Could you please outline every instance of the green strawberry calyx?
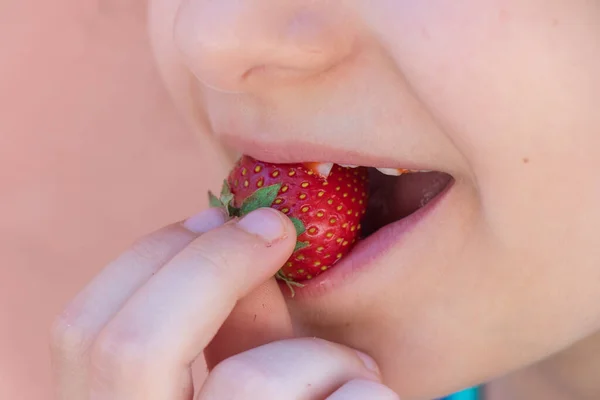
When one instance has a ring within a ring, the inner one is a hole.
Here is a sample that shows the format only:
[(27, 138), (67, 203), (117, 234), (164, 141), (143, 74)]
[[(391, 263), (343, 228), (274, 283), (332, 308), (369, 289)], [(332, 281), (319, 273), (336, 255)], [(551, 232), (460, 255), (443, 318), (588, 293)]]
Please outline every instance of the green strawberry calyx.
[[(219, 198), (209, 190), (208, 194), (210, 207), (223, 208), (230, 218), (240, 218), (259, 208), (271, 207), (277, 196), (281, 188), (282, 184), (276, 184), (260, 188), (245, 199), (241, 205), (237, 207), (233, 204), (234, 196), (226, 179), (224, 181)], [(304, 287), (301, 283), (296, 282), (285, 275), (280, 268), (276, 275), (276, 278), (284, 281), (289, 288), (293, 297), (295, 293), (294, 287)], [(289, 217), (295, 228), (297, 237), (303, 234), (306, 230), (302, 221), (295, 217)], [(310, 245), (308, 242), (297, 240), (293, 253)]]

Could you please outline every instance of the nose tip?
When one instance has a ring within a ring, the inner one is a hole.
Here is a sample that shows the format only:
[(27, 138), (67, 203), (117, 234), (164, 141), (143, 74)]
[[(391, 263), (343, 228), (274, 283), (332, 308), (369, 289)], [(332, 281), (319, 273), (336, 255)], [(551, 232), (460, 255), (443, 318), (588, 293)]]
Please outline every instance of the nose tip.
[(185, 0), (179, 9), (174, 28), (174, 39), (184, 61), (200, 82), (209, 87), (226, 92), (245, 92), (259, 85), (275, 85), (300, 81), (328, 70), (345, 58), (351, 52), (353, 40), (344, 25), (323, 10), (300, 8), (291, 1)]

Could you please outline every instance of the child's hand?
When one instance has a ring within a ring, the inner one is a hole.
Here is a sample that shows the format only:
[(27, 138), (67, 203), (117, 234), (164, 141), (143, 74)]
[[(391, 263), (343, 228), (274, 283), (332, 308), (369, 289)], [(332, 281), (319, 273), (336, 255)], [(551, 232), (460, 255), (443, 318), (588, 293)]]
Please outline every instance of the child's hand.
[(271, 291), (269, 309), (276, 310), (281, 316), (269, 315), (269, 323), (244, 327), (233, 332), (219, 332), (216, 343), (212, 340), (228, 318), (237, 303), (270, 278), (292, 253), (296, 238), (294, 227), (286, 217), (271, 209), (259, 209), (239, 221), (226, 224), (220, 211), (211, 209), (187, 221), (184, 228), (179, 224), (166, 227), (144, 238), (105, 269), (67, 308), (55, 324), (53, 331), (53, 359), (59, 400), (107, 399), (180, 400), (192, 398), (194, 390), (189, 365), (208, 348), (217, 359), (232, 349), (247, 350), (239, 343), (261, 343), (271, 342), (232, 356), (219, 363), (211, 372), (199, 392), (199, 399), (378, 399), (397, 399), (396, 395), (380, 383), (377, 368), (371, 359), (349, 348), (317, 339), (301, 339), (272, 340), (291, 336), (291, 323), (279, 290)]

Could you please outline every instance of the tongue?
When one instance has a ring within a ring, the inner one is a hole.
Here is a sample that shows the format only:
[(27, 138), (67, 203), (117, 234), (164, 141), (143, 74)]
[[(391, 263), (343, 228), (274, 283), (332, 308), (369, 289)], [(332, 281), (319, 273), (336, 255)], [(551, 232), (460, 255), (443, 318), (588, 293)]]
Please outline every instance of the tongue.
[(385, 175), (374, 169), (370, 169), (370, 190), (368, 211), (362, 223), (364, 235), (369, 235), (383, 226), (408, 216), (425, 205), (443, 190), (451, 180), (451, 175), (439, 172), (413, 173), (405, 174), (399, 177)]

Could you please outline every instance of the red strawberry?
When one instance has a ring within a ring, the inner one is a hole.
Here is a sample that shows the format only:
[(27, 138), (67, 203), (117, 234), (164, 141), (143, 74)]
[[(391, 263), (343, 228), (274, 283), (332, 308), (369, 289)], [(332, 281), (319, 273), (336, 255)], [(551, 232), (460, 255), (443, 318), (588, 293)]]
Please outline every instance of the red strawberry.
[(359, 237), (361, 229), (360, 220), (366, 211), (367, 201), (367, 169), (363, 167), (349, 168), (334, 165), (328, 176), (322, 176), (307, 164), (274, 164), (259, 161), (244, 155), (236, 164), (224, 184), (220, 200), (211, 194), (211, 205), (226, 207), (231, 216), (242, 216), (259, 207), (272, 207), (282, 212), (292, 219), (297, 230), (298, 240), (295, 251), (276, 276), (290, 284), (301, 286), (297, 283), (313, 278), (334, 265), (341, 258), (348, 253)]

